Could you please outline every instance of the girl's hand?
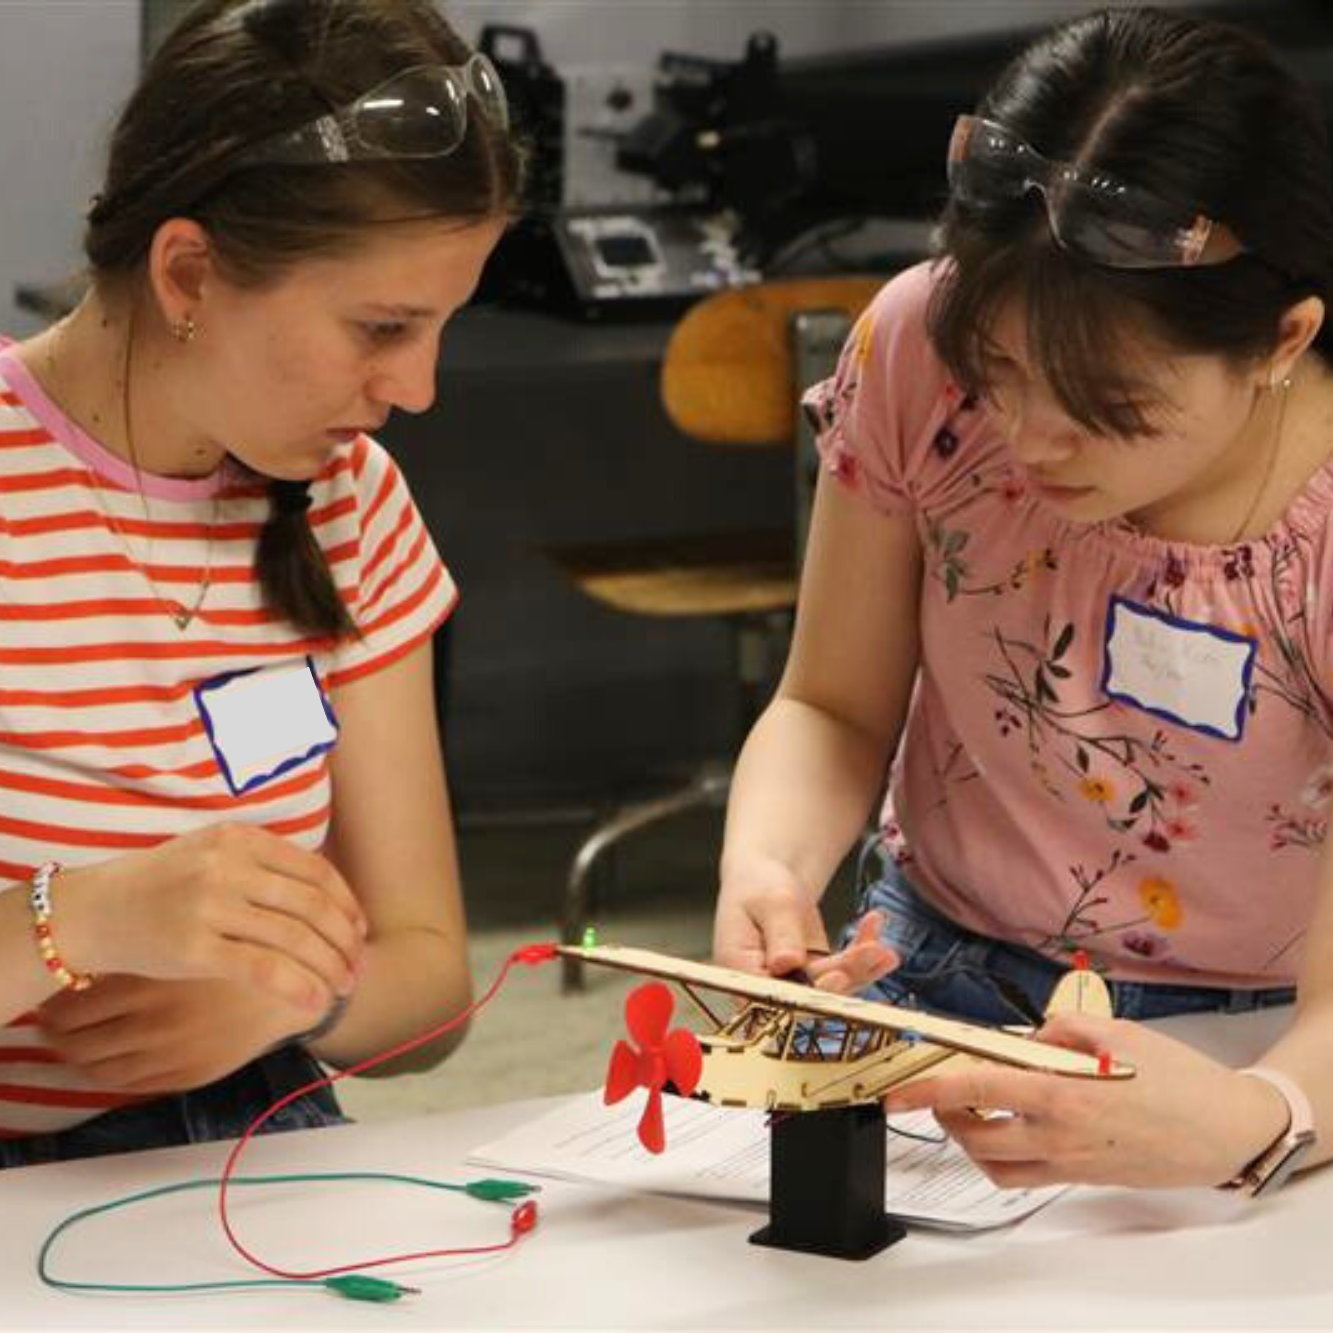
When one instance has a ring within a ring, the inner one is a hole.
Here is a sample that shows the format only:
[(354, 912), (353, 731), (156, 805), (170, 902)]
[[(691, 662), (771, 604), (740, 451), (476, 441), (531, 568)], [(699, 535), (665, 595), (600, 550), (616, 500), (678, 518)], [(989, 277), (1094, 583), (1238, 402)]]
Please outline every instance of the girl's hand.
[(897, 965), (897, 954), (879, 939), (883, 918), (874, 911), (859, 921), (853, 941), (841, 952), (829, 954), (828, 938), (817, 904), (802, 890), (789, 870), (777, 863), (770, 863), (743, 876), (731, 874), (723, 885), (715, 918), (713, 954), (717, 963), (743, 971), (780, 977), (801, 969), (816, 986), (841, 993), (862, 989)]
[[(1245, 1077), (1168, 1036), (1129, 1021), (1065, 1014), (1049, 1020), (1038, 1034), (1042, 1040), (1095, 1054), (1106, 1052), (1137, 1070), (1130, 1079), (1071, 1078), (972, 1060), (945, 1063), (940, 1074), (921, 1078), (892, 1091), (884, 1101), (888, 1112), (927, 1108), (992, 1181), (1001, 1187), (1035, 1187), (1070, 1182), (1138, 1187), (1211, 1186), (1231, 1179), (1280, 1135), (1289, 1115), (1279, 1092), (1258, 1080)], [(977, 1109), (1011, 1111), (1011, 1116), (978, 1117)]]
[(95, 986), (83, 992), (64, 991), (44, 1003), (37, 1011), (39, 1028), (46, 1042), (67, 1062), (97, 1085), (143, 1095), (162, 1095), (200, 1088), (234, 1071), (285, 1038), (312, 1026), (309, 1011), (283, 1003), (253, 989), (225, 981), (170, 981), (123, 975), (101, 977)]
[(63, 872), (53, 880), (56, 937), (71, 966), (100, 973), (127, 973), (163, 979), (219, 979), (258, 989), (271, 998), (299, 1008), (314, 1020), (337, 995), (349, 994), (368, 924), (347, 883), (329, 861), (257, 826), (219, 824), (98, 865)]

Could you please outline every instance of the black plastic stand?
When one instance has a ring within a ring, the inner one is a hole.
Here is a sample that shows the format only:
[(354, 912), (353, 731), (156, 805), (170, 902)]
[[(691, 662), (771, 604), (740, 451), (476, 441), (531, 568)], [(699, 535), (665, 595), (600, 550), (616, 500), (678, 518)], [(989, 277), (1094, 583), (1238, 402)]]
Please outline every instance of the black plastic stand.
[(873, 1103), (815, 1111), (775, 1114), (771, 1130), (770, 1224), (750, 1236), (751, 1243), (847, 1259), (866, 1259), (902, 1239), (906, 1233), (901, 1223), (885, 1211), (886, 1130), (882, 1105)]

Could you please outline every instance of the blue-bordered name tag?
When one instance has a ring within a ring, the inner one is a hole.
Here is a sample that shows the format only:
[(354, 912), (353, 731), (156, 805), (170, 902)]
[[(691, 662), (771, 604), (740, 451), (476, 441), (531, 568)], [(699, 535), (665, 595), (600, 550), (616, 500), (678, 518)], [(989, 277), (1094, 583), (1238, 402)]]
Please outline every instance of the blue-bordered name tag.
[(331, 704), (319, 684), (313, 663), (308, 656), (298, 661), (225, 674), (208, 680), (195, 688), (196, 703), (223, 775), (233, 793), (240, 794), (273, 779), (304, 762), (333, 748), (339, 729)]
[(1108, 606), (1102, 689), (1106, 696), (1205, 734), (1236, 742), (1243, 734), (1247, 713), (1247, 698), (1258, 646), (1254, 638), (1187, 619), (1113, 595)]

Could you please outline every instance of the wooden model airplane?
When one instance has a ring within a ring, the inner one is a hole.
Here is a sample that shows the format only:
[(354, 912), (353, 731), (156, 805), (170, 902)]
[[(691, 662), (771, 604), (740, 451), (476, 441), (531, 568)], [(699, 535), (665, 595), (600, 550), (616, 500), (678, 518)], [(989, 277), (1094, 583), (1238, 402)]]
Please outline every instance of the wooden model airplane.
[[(878, 1101), (890, 1089), (953, 1061), (989, 1061), (1071, 1077), (1128, 1078), (1135, 1070), (1113, 1060), (1036, 1041), (1026, 1029), (994, 1028), (826, 991), (793, 981), (754, 975), (641, 949), (602, 944), (560, 947), (560, 954), (661, 979), (677, 984), (710, 1021), (713, 1031), (691, 1035), (699, 1047), (698, 1074), (688, 1088), (668, 1068), (661, 1071), (680, 1093), (720, 1105), (788, 1112), (816, 1110)], [(669, 995), (626, 1012), (641, 1057), (658, 1048), (668, 1062), (693, 1064), (677, 1034), (666, 1032), (671, 1008)], [(1107, 989), (1099, 975), (1085, 966), (1066, 974), (1046, 1011), (1111, 1014)], [(624, 1054), (618, 1079), (614, 1060), (607, 1091), (654, 1085), (651, 1077), (633, 1079)], [(722, 1013), (699, 996), (700, 989), (739, 997), (740, 1006)], [(617, 1049), (636, 1054), (622, 1042)]]
[[(612, 1053), (604, 1095), (607, 1104), (618, 1102), (639, 1086), (649, 1089), (637, 1136), (654, 1154), (666, 1147), (661, 1096), (665, 1090), (724, 1106), (761, 1108), (770, 1111), (770, 1214), (768, 1224), (749, 1238), (755, 1244), (848, 1259), (864, 1259), (903, 1238), (904, 1226), (885, 1209), (886, 1132), (881, 1100), (887, 1090), (955, 1061), (990, 1061), (1069, 1077), (1125, 1079), (1135, 1071), (1106, 1054), (1092, 1055), (1036, 1041), (1027, 1029), (987, 1027), (817, 989), (793, 980), (753, 975), (641, 949), (594, 944), (557, 947), (562, 956), (660, 978), (637, 987), (626, 999), (626, 1019), (633, 1044), (620, 1040)], [(1053, 993), (1047, 1012), (1111, 1013), (1106, 983), (1080, 957)], [(695, 1002), (712, 1027), (706, 1034), (670, 1028), (673, 997), (663, 981), (675, 983)], [(738, 998), (740, 1003), (717, 1012), (699, 995), (702, 989)]]

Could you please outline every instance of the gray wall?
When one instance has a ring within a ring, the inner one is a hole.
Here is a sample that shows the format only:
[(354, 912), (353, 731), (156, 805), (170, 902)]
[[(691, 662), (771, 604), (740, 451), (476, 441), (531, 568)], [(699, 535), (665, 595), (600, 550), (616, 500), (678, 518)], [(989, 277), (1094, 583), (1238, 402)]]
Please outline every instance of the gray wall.
[(138, 64), (139, 0), (4, 0), (0, 5), (0, 334), (21, 335), (35, 330), (35, 319), (18, 311), (12, 300), (15, 283), (59, 280), (78, 266), (81, 215), (99, 179), (110, 119), (129, 91)]

